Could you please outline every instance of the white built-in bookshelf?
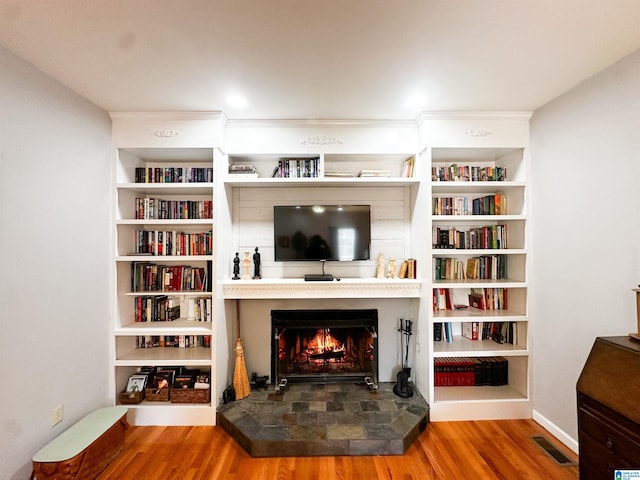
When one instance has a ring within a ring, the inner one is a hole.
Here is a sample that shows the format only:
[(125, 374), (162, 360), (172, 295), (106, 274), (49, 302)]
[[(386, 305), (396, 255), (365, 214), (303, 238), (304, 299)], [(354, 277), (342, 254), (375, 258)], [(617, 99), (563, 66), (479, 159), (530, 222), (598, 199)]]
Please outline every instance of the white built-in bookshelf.
[(214, 340), (216, 319), (213, 270), (214, 266), (213, 163), (214, 150), (210, 148), (117, 148), (115, 152), (114, 173), (114, 259), (113, 358), (113, 394), (116, 402), (120, 402), (118, 394), (126, 389), (128, 378), (146, 367), (165, 368), (175, 367), (200, 372), (210, 378), (212, 401), (204, 403), (182, 404), (145, 399), (140, 404), (128, 404), (132, 421), (138, 424), (211, 424), (215, 422), (215, 365)]
[[(178, 366), (210, 372), (212, 400), (206, 404), (176, 404), (145, 401), (130, 407), (129, 420), (135, 424), (214, 424), (217, 405), (233, 374), (236, 304), (245, 301), (242, 311), (251, 326), (242, 330), (246, 350), (253, 364), (268, 365), (269, 308), (342, 308), (355, 300), (385, 311), (382, 342), (389, 350), (380, 361), (390, 381), (396, 362), (395, 324), (400, 316), (416, 321), (410, 356), (413, 382), (430, 404), (432, 420), (516, 418), (531, 416), (531, 386), (529, 234), (528, 114), (425, 114), (414, 123), (266, 122), (225, 124), (224, 115), (114, 114), (112, 375), (111, 390), (115, 404), (130, 375), (145, 366)], [(371, 260), (331, 263), (326, 269), (342, 281), (304, 282), (304, 273), (320, 273), (318, 262), (274, 262), (273, 213), (274, 205), (366, 204), (371, 206)], [(434, 365), (444, 359), (491, 359), (495, 356), (506, 360), (508, 379), (504, 385), (440, 386)], [(133, 266), (152, 264), (164, 267), (186, 266), (207, 271), (205, 290), (138, 292), (132, 282)], [(152, 183), (136, 181), (136, 169), (202, 168), (214, 175), (197, 182)], [(163, 298), (176, 296), (180, 314), (174, 321), (136, 321), (138, 297)], [(375, 279), (376, 259), (379, 252), (399, 260), (414, 258), (417, 263), (416, 279)], [(262, 280), (231, 280), (234, 253), (252, 252), (256, 246), (261, 254)], [(192, 202), (196, 212), (210, 211), (210, 217), (167, 218), (145, 217), (150, 198), (154, 207), (175, 208), (173, 202)], [(140, 338), (177, 335), (209, 338), (206, 346), (141, 348)], [(469, 340), (462, 331), (475, 322), (478, 326), (506, 322), (510, 341)], [(494, 293), (496, 308), (507, 293), (508, 308), (486, 309), (469, 307), (471, 293)], [(205, 250), (177, 252), (168, 238), (209, 245)], [(447, 325), (450, 341), (434, 339), (436, 324)], [(202, 319), (192, 318), (194, 305), (211, 305)], [(500, 234), (481, 247), (474, 243), (476, 236)], [(467, 276), (469, 262), (484, 265), (483, 271)], [(459, 243), (444, 247), (445, 231)], [(462, 179), (439, 174), (457, 172)]]
[(530, 331), (528, 266), (529, 262), (527, 170), (528, 152), (524, 143), (521, 147), (429, 148), (425, 154), (430, 158), (432, 170), (430, 179), (431, 271), (428, 294), (432, 304), (429, 316), (429, 337), (432, 347), (429, 362), (429, 392), (432, 419), (520, 418), (530, 416), (531, 383), (530, 374)]

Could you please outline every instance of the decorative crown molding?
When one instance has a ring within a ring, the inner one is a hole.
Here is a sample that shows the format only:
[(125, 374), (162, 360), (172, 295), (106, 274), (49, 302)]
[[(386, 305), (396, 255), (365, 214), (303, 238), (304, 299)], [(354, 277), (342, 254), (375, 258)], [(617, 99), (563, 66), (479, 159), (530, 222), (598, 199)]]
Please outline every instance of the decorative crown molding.
[(177, 134), (179, 133), (172, 129), (161, 129), (154, 131), (152, 134), (157, 137), (162, 138), (166, 138), (175, 136), (179, 135)]
[(326, 145), (343, 144), (342, 140), (336, 137), (329, 136), (323, 135), (308, 137), (300, 143), (303, 145)]
[(464, 132), (464, 134), (468, 136), (477, 137), (482, 137), (490, 135), (492, 132), (487, 130), (479, 129), (470, 129)]

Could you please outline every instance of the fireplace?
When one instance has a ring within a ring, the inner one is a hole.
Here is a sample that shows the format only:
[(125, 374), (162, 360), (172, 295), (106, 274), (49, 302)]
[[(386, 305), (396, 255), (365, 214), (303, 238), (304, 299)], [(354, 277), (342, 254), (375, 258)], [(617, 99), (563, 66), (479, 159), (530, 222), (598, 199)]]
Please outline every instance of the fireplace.
[(292, 382), (334, 383), (348, 381), (364, 382), (370, 385), (377, 383), (378, 373), (377, 349), (378, 311), (373, 309), (346, 310), (271, 310), (272, 325), (271, 377), (277, 388)]

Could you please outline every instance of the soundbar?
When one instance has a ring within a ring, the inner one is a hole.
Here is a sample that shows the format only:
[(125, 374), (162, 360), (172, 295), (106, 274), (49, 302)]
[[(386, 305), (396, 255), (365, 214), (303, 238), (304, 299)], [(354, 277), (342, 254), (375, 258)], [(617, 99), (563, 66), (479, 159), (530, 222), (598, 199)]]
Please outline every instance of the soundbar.
[(304, 278), (306, 282), (307, 281), (333, 281), (333, 275), (331, 274), (305, 274)]

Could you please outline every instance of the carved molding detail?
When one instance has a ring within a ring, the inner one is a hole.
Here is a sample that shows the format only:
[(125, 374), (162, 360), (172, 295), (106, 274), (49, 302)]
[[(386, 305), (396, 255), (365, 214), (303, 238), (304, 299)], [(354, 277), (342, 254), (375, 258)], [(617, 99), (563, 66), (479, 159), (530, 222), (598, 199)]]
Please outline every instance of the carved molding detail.
[(476, 137), (483, 137), (491, 134), (493, 132), (487, 131), (489, 130), (477, 129), (470, 129), (464, 132), (464, 134), (469, 136)]
[(373, 283), (346, 283), (339, 284), (332, 282), (328, 284), (318, 284), (321, 282), (289, 283), (280, 284), (276, 283), (262, 283), (258, 281), (249, 283), (224, 285), (224, 298), (272, 298), (276, 299), (297, 298), (411, 298), (420, 296), (420, 284), (415, 282), (405, 283), (400, 279), (398, 282), (377, 284)]
[(174, 136), (177, 136), (178, 134), (179, 133), (174, 130), (170, 129), (160, 129), (153, 132), (154, 137), (155, 136), (161, 138), (166, 138)]
[(329, 136), (323, 135), (315, 136), (309, 137), (302, 141), (300, 145), (324, 145), (343, 144), (342, 140), (336, 137)]

